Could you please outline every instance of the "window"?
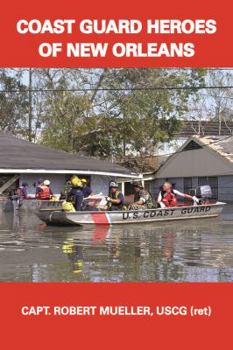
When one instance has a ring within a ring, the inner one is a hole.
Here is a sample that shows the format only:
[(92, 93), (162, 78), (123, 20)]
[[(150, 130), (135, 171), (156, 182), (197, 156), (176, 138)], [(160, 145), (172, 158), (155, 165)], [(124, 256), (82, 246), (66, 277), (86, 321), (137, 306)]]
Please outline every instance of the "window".
[(184, 178), (184, 193), (190, 194), (192, 188), (193, 188), (192, 184), (193, 180), (192, 182), (192, 177), (188, 177)]

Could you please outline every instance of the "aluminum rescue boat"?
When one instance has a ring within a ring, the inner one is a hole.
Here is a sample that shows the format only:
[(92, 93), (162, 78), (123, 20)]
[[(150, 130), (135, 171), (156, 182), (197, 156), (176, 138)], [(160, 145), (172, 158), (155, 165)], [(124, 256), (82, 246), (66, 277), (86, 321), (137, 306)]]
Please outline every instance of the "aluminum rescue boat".
[(106, 225), (125, 224), (146, 223), (177, 220), (198, 219), (216, 217), (222, 212), (225, 203), (221, 202), (215, 202), (217, 203), (204, 204), (193, 206), (181, 206), (166, 208), (162, 208), (142, 210), (107, 211), (89, 211), (69, 212), (59, 209), (41, 208), (37, 214), (40, 219), (49, 225), (56, 225), (60, 226), (65, 225), (73, 226), (78, 225)]

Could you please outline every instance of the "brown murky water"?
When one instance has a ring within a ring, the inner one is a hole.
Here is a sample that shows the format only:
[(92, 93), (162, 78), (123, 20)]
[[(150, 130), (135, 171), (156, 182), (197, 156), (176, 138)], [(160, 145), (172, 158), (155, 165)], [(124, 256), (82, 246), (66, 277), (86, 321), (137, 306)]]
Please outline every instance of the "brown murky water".
[(11, 281), (22, 282), (28, 281), (37, 282), (79, 282), (83, 281), (102, 282), (132, 282), (136, 281), (149, 282), (183, 282), (190, 282), (233, 281), (233, 206), (227, 206), (220, 218), (168, 223), (118, 226), (114, 227), (76, 228), (46, 227), (36, 216), (23, 214), (16, 215), (0, 213), (0, 281), (5, 282)]

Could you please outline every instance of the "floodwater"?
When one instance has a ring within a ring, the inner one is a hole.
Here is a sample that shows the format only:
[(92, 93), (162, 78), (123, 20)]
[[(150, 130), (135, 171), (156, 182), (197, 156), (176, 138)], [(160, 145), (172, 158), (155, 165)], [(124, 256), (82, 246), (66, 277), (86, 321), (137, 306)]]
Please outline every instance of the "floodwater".
[(84, 281), (99, 282), (191, 282), (233, 281), (233, 206), (227, 206), (220, 218), (155, 224), (129, 225), (112, 227), (78, 228), (46, 227), (35, 215), (22, 213), (15, 215), (0, 212), (0, 281), (5, 282), (13, 281), (18, 282), (80, 282)]

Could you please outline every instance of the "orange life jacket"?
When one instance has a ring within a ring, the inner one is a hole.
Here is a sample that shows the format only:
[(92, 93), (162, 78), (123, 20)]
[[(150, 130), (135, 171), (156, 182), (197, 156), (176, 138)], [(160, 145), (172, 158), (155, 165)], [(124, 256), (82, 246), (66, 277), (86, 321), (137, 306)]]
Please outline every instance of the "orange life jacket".
[(165, 193), (163, 197), (162, 201), (165, 205), (167, 207), (173, 207), (177, 206), (177, 201), (176, 197), (174, 193), (170, 192), (171, 193)]
[(37, 199), (44, 200), (49, 200), (51, 196), (50, 195), (50, 188), (47, 186), (40, 186), (41, 190), (42, 191), (38, 192), (37, 197)]

